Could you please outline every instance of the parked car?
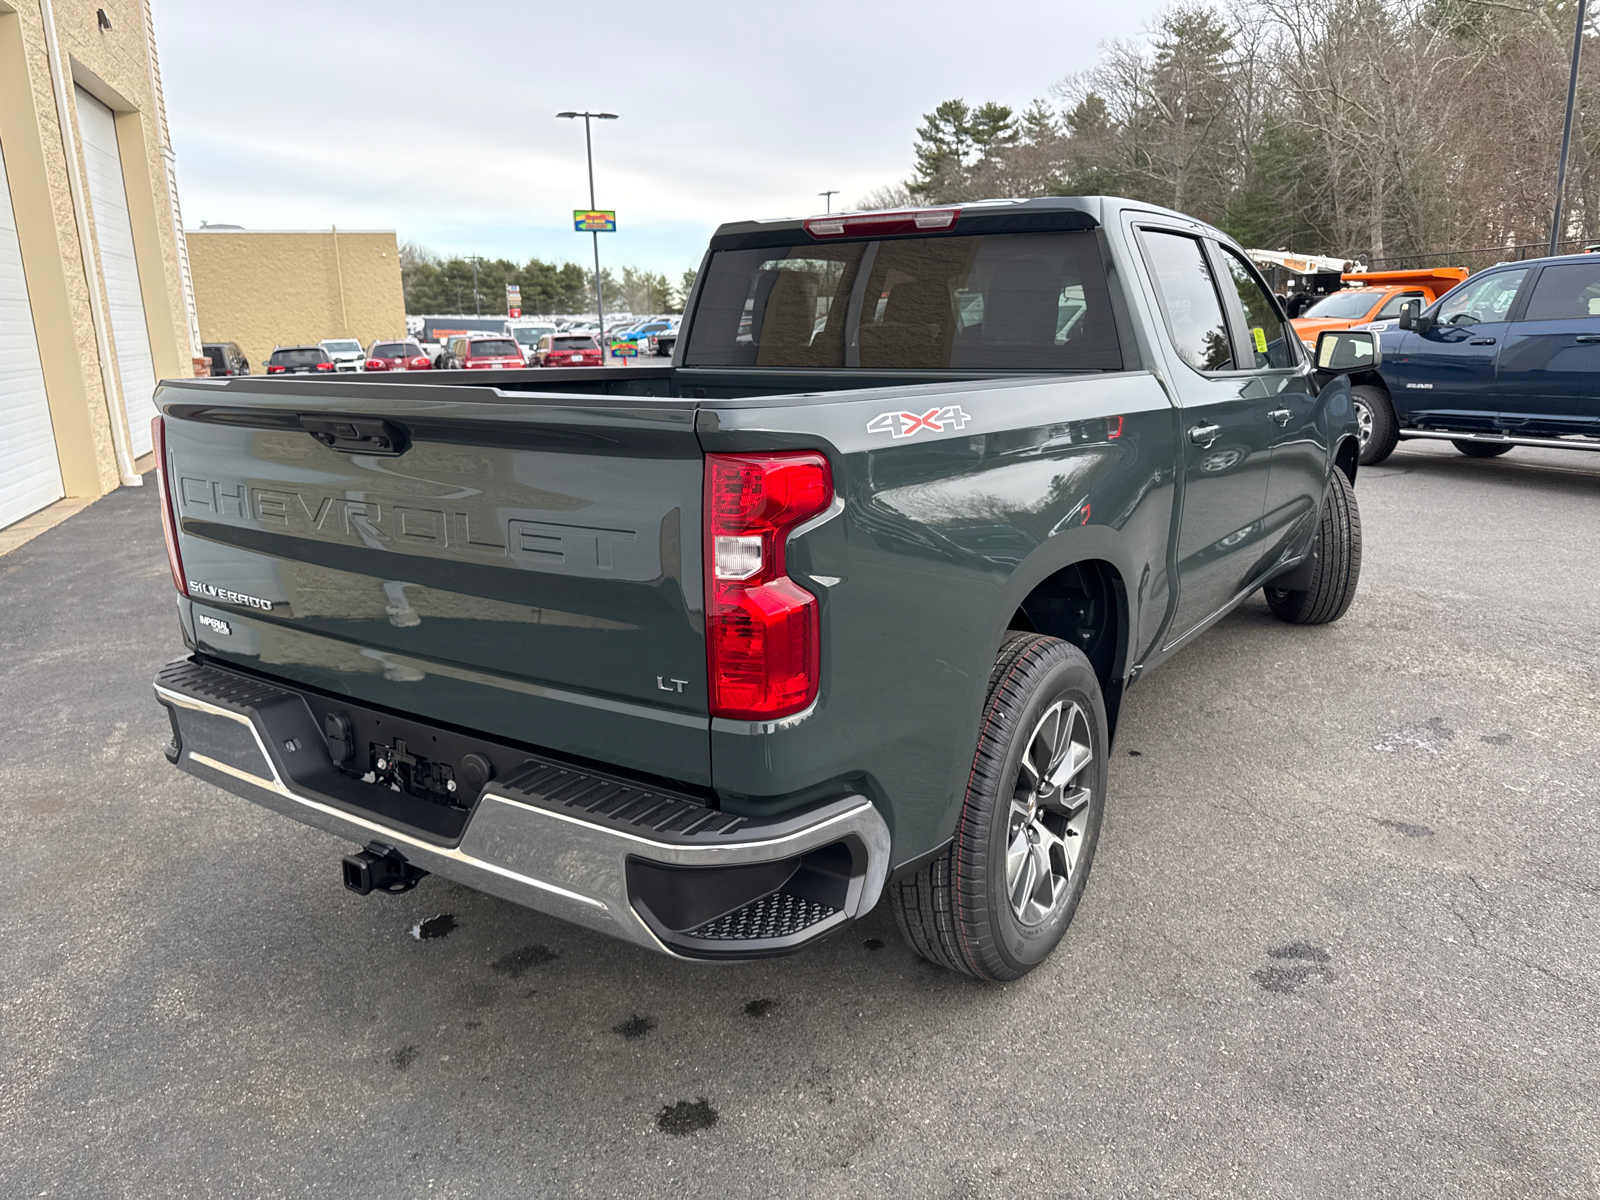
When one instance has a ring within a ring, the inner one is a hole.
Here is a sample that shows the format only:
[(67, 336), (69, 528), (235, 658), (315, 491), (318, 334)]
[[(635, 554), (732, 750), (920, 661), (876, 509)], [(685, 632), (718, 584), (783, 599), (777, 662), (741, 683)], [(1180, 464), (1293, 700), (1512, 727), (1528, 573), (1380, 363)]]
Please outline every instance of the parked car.
[(431, 369), (432, 360), (417, 341), (402, 341), (375, 341), (366, 353), (364, 370), (369, 372), (380, 371), (423, 370)]
[(546, 335), (552, 335), (557, 332), (556, 325), (546, 322), (507, 321), (506, 333), (516, 340), (523, 353), (524, 361), (531, 365), (535, 364), (539, 340)]
[(1394, 327), (1380, 330), (1378, 360), (1351, 375), (1365, 465), (1382, 462), (1403, 439), (1446, 439), (1469, 457), (1493, 457), (1520, 445), (1600, 451), (1600, 256), (1585, 254), (1505, 263), (1475, 275), (1418, 313), (1415, 300), (1403, 306)]
[(613, 339), (632, 342), (647, 342), (652, 334), (658, 334), (671, 328), (673, 323), (670, 319), (662, 318), (639, 323)]
[(468, 335), (451, 338), (439, 365), (444, 369), (496, 369), (519, 368), (525, 365), (521, 350), (513, 338), (503, 335)]
[(540, 341), (537, 352), (537, 364), (542, 367), (575, 366), (602, 366), (603, 362), (601, 347), (594, 337), (587, 335), (545, 335)]
[(1326, 329), (1366, 328), (1397, 320), (1402, 303), (1413, 300), (1421, 301), (1419, 308), (1429, 304), (1465, 279), (1469, 272), (1464, 268), (1438, 268), (1429, 270), (1344, 273), (1342, 279), (1350, 286), (1322, 297), (1310, 305), (1301, 316), (1290, 322), (1307, 347), (1314, 346), (1318, 334)]
[(336, 365), (326, 350), (320, 346), (299, 346), (275, 347), (268, 360), (266, 374), (299, 373), (331, 373), (336, 371)]
[(343, 372), (359, 371), (364, 357), (362, 346), (358, 340), (352, 339), (330, 339), (324, 340), (318, 344), (327, 352), (334, 363), (336, 371)]
[[(266, 384), (169, 380), (157, 390), (156, 450), (165, 534), (188, 656), (163, 667), (154, 682), (171, 727), (167, 758), (186, 772), (355, 844), (340, 868), (351, 891), (403, 892), (431, 872), (685, 960), (752, 959), (791, 952), (838, 931), (887, 897), (916, 954), (986, 980), (1016, 979), (1046, 960), (1074, 917), (1102, 831), (1114, 731), (1125, 692), (1261, 588), (1274, 615), (1297, 626), (1335, 622), (1353, 602), (1360, 568), (1356, 425), (1344, 379), (1314, 369), (1243, 251), (1214, 228), (1141, 202), (1055, 198), (724, 226), (713, 237), (680, 362), (629, 371), (629, 395), (596, 396), (593, 376), (554, 372), (510, 390), (481, 375), (294, 388), (294, 420)], [(1320, 687), (1327, 638), (1267, 656)], [(1155, 758), (1187, 781), (1206, 739), (1186, 728)], [(1059, 340), (1061, 298), (1079, 289), (1086, 309)], [(1324, 333), (1352, 355), (1376, 333)], [(982, 291), (986, 303), (956, 308), (957, 291)], [(813, 334), (820, 298), (831, 320)]]
[(648, 344), (651, 355), (671, 357), (676, 345), (679, 327), (679, 321), (675, 320), (664, 330), (650, 335)]
[(207, 343), (202, 346), (203, 353), (209, 363), (211, 377), (250, 375), (250, 364), (239, 345), (233, 342), (225, 343)]

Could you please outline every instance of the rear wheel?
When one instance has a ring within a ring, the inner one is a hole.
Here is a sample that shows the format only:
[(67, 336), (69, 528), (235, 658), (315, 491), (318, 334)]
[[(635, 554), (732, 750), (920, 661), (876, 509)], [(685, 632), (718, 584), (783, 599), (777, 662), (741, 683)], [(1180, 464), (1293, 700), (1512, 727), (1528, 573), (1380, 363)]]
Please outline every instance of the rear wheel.
[(1461, 454), (1474, 458), (1491, 458), (1504, 454), (1513, 448), (1510, 443), (1500, 444), (1480, 442), (1468, 440), (1452, 440), (1452, 444)]
[(1342, 617), (1352, 602), (1358, 585), (1362, 553), (1360, 516), (1353, 488), (1341, 470), (1335, 469), (1330, 477), (1317, 536), (1313, 544), (1310, 580), (1305, 591), (1292, 591), (1268, 586), (1263, 590), (1269, 607), (1281, 620), (1296, 624), (1327, 624)]
[(1362, 384), (1351, 387), (1351, 396), (1357, 419), (1360, 452), (1359, 463), (1364, 466), (1380, 463), (1390, 456), (1398, 443), (1398, 420), (1388, 393), (1381, 386)]
[(930, 863), (890, 887), (890, 898), (903, 934), (916, 952), (931, 962), (990, 982), (1017, 979), (1040, 964), (1061, 940), (1081, 899), (1097, 842), (1104, 806), (1109, 730), (1098, 677), (1081, 650), (1061, 640), (1024, 633), (1007, 635), (993, 670), (962, 810), (952, 845)]

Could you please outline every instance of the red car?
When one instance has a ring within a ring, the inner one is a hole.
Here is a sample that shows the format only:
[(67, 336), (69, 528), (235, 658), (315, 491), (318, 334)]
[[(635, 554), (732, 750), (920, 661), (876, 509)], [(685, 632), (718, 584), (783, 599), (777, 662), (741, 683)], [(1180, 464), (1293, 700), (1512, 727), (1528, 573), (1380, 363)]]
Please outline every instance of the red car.
[(544, 335), (540, 340), (536, 353), (538, 364), (543, 367), (578, 366), (602, 366), (602, 351), (595, 338), (588, 335), (557, 335)]
[(431, 360), (418, 343), (411, 341), (375, 341), (368, 350), (364, 371), (426, 370), (431, 368)]
[(446, 369), (506, 369), (521, 368), (525, 365), (520, 348), (514, 339), (503, 335), (459, 336), (451, 338), (439, 366)]

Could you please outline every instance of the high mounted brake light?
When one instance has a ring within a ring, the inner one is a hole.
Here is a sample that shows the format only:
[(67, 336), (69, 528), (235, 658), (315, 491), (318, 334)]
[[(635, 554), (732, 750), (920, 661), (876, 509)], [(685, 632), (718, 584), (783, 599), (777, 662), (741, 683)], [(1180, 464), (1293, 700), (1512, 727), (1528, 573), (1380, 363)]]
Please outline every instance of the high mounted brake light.
[(705, 482), (705, 539), (708, 671), (711, 715), (755, 720), (784, 716), (805, 708), (817, 695), (820, 671), (818, 601), (785, 574), (785, 542), (794, 528), (827, 509), (834, 495), (828, 460), (814, 451), (765, 454), (708, 454)]
[(902, 210), (846, 214), (836, 214), (803, 219), (803, 228), (813, 238), (885, 236), (943, 231), (953, 228), (960, 214), (960, 207), (932, 209)]
[(155, 453), (159, 495), (162, 513), (163, 530), (169, 566), (174, 584), (180, 594), (187, 596), (188, 592), (184, 580), (184, 571), (179, 548), (174, 504), (168, 479), (169, 459), (165, 433), (164, 416), (158, 415), (152, 419), (152, 440)]

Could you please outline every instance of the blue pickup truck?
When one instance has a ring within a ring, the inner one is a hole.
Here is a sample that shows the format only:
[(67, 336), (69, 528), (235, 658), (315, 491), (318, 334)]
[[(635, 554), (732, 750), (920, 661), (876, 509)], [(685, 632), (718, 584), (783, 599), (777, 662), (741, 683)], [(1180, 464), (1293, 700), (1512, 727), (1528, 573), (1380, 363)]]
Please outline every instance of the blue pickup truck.
[(1414, 300), (1403, 307), (1398, 322), (1380, 327), (1381, 360), (1372, 370), (1351, 375), (1364, 466), (1386, 460), (1402, 438), (1447, 439), (1469, 457), (1494, 457), (1520, 445), (1600, 451), (1600, 255), (1573, 255), (1498, 265), (1467, 280), (1420, 313)]

